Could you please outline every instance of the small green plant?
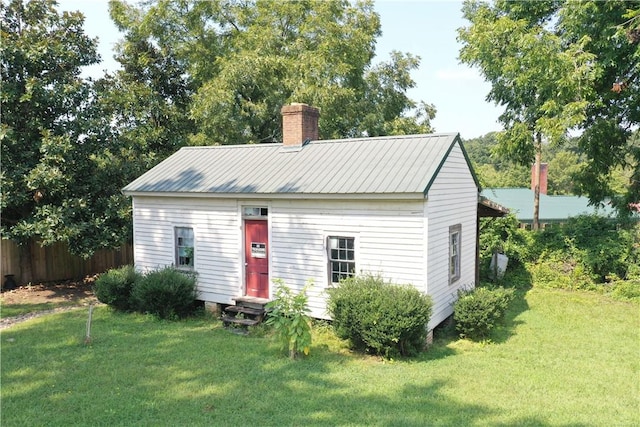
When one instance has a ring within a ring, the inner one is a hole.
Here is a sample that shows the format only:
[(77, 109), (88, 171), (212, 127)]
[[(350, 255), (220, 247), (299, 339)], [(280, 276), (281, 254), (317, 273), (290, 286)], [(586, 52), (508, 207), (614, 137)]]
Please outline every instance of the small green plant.
[(100, 302), (107, 304), (120, 311), (130, 311), (134, 308), (131, 303), (131, 295), (133, 288), (142, 280), (142, 275), (131, 265), (127, 265), (116, 269), (112, 269), (105, 273), (99, 276), (94, 285), (94, 291), (97, 298)]
[(162, 319), (172, 319), (185, 317), (195, 311), (195, 302), (197, 295), (195, 275), (169, 267), (148, 273), (133, 290), (131, 295), (132, 303), (140, 312), (154, 315)]
[(307, 289), (313, 284), (310, 280), (305, 287), (297, 294), (287, 287), (282, 279), (272, 280), (276, 286), (275, 294), (275, 298), (266, 305), (268, 313), (268, 317), (265, 323), (273, 327), (280, 342), (283, 350), (287, 350), (291, 359), (297, 358), (300, 354), (308, 355), (312, 340), (308, 304), (308, 297), (306, 293)]
[(456, 325), (456, 329), (461, 336), (473, 339), (486, 339), (493, 328), (502, 320), (510, 302), (513, 299), (514, 293), (513, 289), (498, 288), (493, 289), (483, 288), (479, 288), (458, 291), (458, 299), (454, 304), (454, 320)]
[(381, 276), (363, 275), (344, 280), (336, 287), (329, 289), (328, 309), (333, 319), (333, 326), (337, 336), (349, 340), (353, 348), (372, 352), (387, 358), (397, 355), (409, 356), (414, 355), (423, 349), (426, 343), (427, 327), (431, 314), (432, 302), (430, 297), (411, 286), (388, 283)]
[(640, 279), (632, 279), (634, 280), (620, 281), (616, 281), (612, 283), (613, 288), (612, 293), (613, 298), (620, 300), (631, 301), (640, 301)]

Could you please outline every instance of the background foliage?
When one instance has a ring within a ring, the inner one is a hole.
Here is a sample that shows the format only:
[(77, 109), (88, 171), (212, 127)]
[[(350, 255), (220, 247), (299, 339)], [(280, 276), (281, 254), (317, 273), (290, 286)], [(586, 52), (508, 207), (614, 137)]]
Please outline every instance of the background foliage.
[[(498, 134), (500, 154), (526, 165), (531, 164), (535, 155), (540, 155), (542, 143), (563, 144), (570, 129), (578, 134), (577, 144), (585, 160), (574, 174), (576, 191), (588, 195), (594, 204), (609, 198), (622, 212), (628, 212), (631, 204), (640, 201), (640, 144), (632, 135), (640, 122), (640, 87), (638, 83), (640, 56), (640, 1), (541, 1), (534, 4), (502, 0), (491, 3), (467, 0), (462, 10), (470, 25), (459, 30), (459, 38), (463, 44), (460, 54), (461, 61), (477, 67), (492, 86), (487, 98), (506, 108), (500, 118), (506, 132)], [(628, 172), (628, 178), (622, 190), (611, 185), (611, 177), (618, 168)]]
[[(178, 86), (188, 88), (189, 96), (180, 113), (193, 120), (195, 127), (187, 132), (190, 144), (232, 144), (281, 140), (281, 106), (293, 102), (305, 102), (321, 109), (320, 134), (323, 139), (354, 136), (425, 132), (431, 129), (429, 122), (435, 112), (434, 106), (410, 100), (406, 91), (416, 85), (409, 74), (419, 65), (419, 58), (398, 52), (392, 54), (390, 61), (373, 66), (371, 62), (375, 54), (375, 41), (380, 34), (380, 22), (371, 1), (325, 1), (279, 2), (257, 0), (245, 2), (212, 1), (208, 2), (168, 1), (133, 6), (121, 1), (110, 1), (111, 17), (126, 38), (119, 48), (119, 61), (127, 67), (135, 63), (140, 71), (155, 69), (161, 82), (181, 76)], [(146, 59), (160, 56), (171, 64), (171, 68), (154, 66), (153, 60), (142, 64), (138, 56)], [(166, 99), (167, 95), (151, 87), (158, 99)]]
[[(395, 51), (388, 61), (372, 65), (376, 40), (380, 35), (380, 21), (371, 1), (322, 1), (278, 2), (259, 0), (242, 2), (189, 0), (130, 3), (110, 1), (110, 15), (123, 37), (114, 51), (121, 68), (95, 81), (81, 77), (82, 67), (100, 62), (96, 42), (84, 34), (84, 17), (79, 13), (57, 12), (55, 0), (13, 0), (0, 4), (2, 85), (1, 90), (3, 117), (0, 133), (3, 165), (0, 183), (2, 187), (1, 214), (3, 237), (26, 243), (34, 239), (44, 245), (63, 240), (74, 254), (89, 258), (97, 249), (117, 247), (131, 238), (131, 205), (120, 189), (184, 145), (242, 144), (281, 140), (281, 106), (293, 102), (306, 102), (321, 109), (320, 132), (322, 138), (430, 132), (434, 106), (412, 100), (406, 92), (416, 85), (410, 74), (419, 66), (419, 57)], [(25, 246), (22, 264), (29, 269), (29, 248)]]
[[(537, 286), (570, 289), (590, 289), (613, 293), (617, 287), (621, 287), (617, 294), (633, 297), (640, 289), (638, 280), (640, 276), (640, 222), (617, 222), (597, 216), (582, 216), (571, 218), (564, 224), (550, 226), (539, 232), (528, 231), (520, 228), (514, 217), (510, 217), (481, 220), (480, 246), (481, 281), (492, 281), (489, 266), (492, 254), (497, 249), (505, 253), (509, 258), (509, 270), (513, 272), (523, 268)], [(514, 278), (505, 277), (502, 283), (506, 284)]]
[[(85, 36), (83, 28), (83, 16), (79, 13), (58, 13), (52, 0), (42, 0), (25, 3), (19, 0), (0, 4), (0, 18), (2, 22), (1, 64), (2, 76), (1, 94), (2, 106), (2, 121), (0, 133), (3, 166), (0, 179), (2, 189), (1, 218), (3, 236), (25, 244), (35, 237), (44, 245), (59, 241), (67, 242), (73, 254), (87, 256), (101, 248), (117, 247), (130, 235), (130, 204), (119, 195), (119, 184), (130, 177), (113, 165), (99, 159), (106, 143), (99, 124), (101, 119), (92, 82), (80, 77), (81, 67), (99, 62), (95, 40)], [(23, 268), (29, 269), (29, 258), (22, 260)]]

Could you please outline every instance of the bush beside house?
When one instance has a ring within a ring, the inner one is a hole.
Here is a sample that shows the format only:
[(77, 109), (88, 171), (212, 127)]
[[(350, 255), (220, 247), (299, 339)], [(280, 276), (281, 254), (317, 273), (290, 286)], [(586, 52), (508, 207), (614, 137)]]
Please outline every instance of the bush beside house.
[(514, 296), (514, 289), (499, 288), (491, 289), (479, 287), (474, 289), (462, 291), (458, 292), (458, 299), (454, 304), (454, 319), (457, 332), (463, 337), (474, 339), (482, 339), (487, 338), (490, 333), (503, 319), (510, 302)]
[(98, 300), (120, 311), (129, 311), (133, 309), (131, 298), (131, 293), (134, 286), (142, 280), (143, 276), (131, 265), (127, 265), (120, 268), (110, 269), (106, 273), (99, 276), (94, 285), (94, 291)]
[(343, 281), (337, 286), (329, 290), (328, 310), (332, 317), (334, 330), (339, 337), (348, 340), (354, 348), (374, 353), (386, 357), (400, 355), (407, 356), (414, 355), (425, 347), (427, 335), (427, 325), (431, 315), (432, 305), (431, 298), (413, 287), (398, 285), (386, 282), (379, 276), (366, 275), (349, 278)]
[(197, 294), (196, 289), (196, 280), (194, 275), (169, 267), (153, 271), (145, 275), (139, 274), (132, 265), (128, 265), (117, 269), (113, 269), (102, 275), (95, 282), (95, 293), (98, 300), (120, 311), (136, 311), (152, 314), (163, 319), (181, 318), (189, 315), (194, 311)]

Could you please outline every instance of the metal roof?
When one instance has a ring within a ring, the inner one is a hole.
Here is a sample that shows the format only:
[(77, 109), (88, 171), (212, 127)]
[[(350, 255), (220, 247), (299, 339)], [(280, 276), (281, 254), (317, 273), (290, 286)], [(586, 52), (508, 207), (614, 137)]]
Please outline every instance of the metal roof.
[[(300, 195), (403, 194), (426, 194), (430, 186), (449, 153), (456, 143), (461, 144), (459, 134), (451, 133), (311, 141), (300, 147), (285, 147), (281, 144), (264, 144), (194, 147), (184, 147), (125, 187), (122, 192), (129, 195), (148, 193), (187, 193), (182, 195), (213, 194), (236, 195), (251, 194), (255, 195), (294, 194)], [(467, 157), (467, 164), (472, 168)]]
[[(564, 221), (571, 217), (587, 214), (596, 214), (607, 217), (614, 217), (614, 211), (610, 206), (600, 207), (590, 206), (587, 198), (579, 196), (559, 196), (540, 194), (540, 202), (539, 221), (543, 223), (558, 222)], [(530, 188), (490, 188), (484, 190), (481, 195), (509, 209), (509, 211), (514, 213), (519, 221), (525, 223), (533, 222), (533, 215), (534, 193)]]

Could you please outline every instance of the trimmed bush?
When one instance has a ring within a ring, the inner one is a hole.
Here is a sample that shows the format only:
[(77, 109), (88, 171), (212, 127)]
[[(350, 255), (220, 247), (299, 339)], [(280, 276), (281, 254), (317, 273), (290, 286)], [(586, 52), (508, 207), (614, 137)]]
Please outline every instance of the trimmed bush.
[(431, 298), (412, 287), (387, 283), (379, 276), (368, 275), (349, 278), (341, 282), (337, 287), (329, 289), (328, 310), (333, 319), (333, 326), (336, 333), (340, 338), (349, 340), (353, 348), (371, 352), (388, 358), (397, 355), (409, 356), (417, 353), (423, 349), (426, 342), (427, 326), (431, 313), (432, 303)]
[(502, 320), (510, 302), (513, 299), (514, 293), (513, 289), (497, 288), (493, 289), (483, 288), (477, 288), (469, 290), (463, 290), (458, 292), (458, 299), (454, 305), (454, 318), (456, 329), (461, 336), (473, 339), (481, 339), (486, 338), (494, 327)]
[(151, 314), (163, 319), (170, 319), (186, 317), (195, 310), (195, 301), (197, 296), (195, 275), (177, 270), (171, 267), (168, 267), (148, 273), (132, 291), (132, 301), (138, 311)]
[(116, 309), (122, 311), (130, 311), (134, 309), (131, 303), (131, 295), (133, 288), (142, 280), (142, 276), (131, 264), (117, 269), (112, 269), (105, 273), (99, 276), (94, 285), (94, 291), (96, 296), (99, 301), (111, 306)]

